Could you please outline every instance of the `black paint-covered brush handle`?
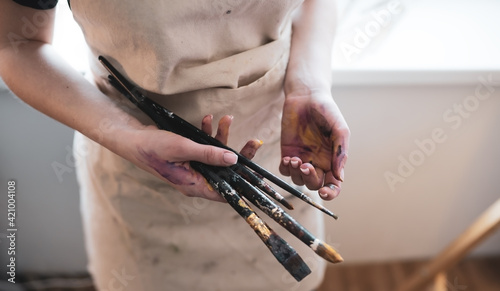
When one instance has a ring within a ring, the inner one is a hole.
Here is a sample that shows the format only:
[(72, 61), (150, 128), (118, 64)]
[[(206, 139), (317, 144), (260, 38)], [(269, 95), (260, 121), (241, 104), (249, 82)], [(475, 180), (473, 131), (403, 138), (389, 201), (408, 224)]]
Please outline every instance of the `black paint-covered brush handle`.
[(332, 263), (337, 263), (341, 258), (336, 251), (321, 240), (318, 239), (292, 217), (270, 199), (266, 196), (261, 194), (259, 190), (231, 169), (218, 167), (213, 167), (215, 173), (226, 181), (239, 193), (270, 217), (309, 247), (319, 255)]
[[(275, 257), (290, 273), (298, 282), (312, 272), (292, 247), (263, 222), (230, 185), (220, 177), (213, 172), (214, 167), (197, 162), (191, 161), (191, 167), (202, 174), (217, 192), (221, 194), (224, 198), (247, 222), (251, 226)], [(213, 138), (184, 120), (165, 108), (144, 96), (133, 87), (111, 65), (105, 58), (99, 57), (100, 60), (113, 75), (109, 75), (109, 82), (113, 86), (153, 120), (159, 129), (167, 130), (191, 139), (196, 142), (204, 144), (210, 144), (210, 138), (218, 143), (217, 145), (228, 148), (217, 140)]]
[[(296, 280), (300, 281), (312, 272), (307, 265), (292, 247), (276, 233), (263, 221), (257, 215), (250, 207), (227, 182), (215, 173), (215, 167), (192, 161), (190, 164), (192, 168), (201, 173), (216, 191), (221, 194), (228, 203), (236, 212), (242, 216), (268, 248), (275, 257)], [(230, 168), (221, 168), (218, 172), (226, 170), (230, 171)]]
[(245, 165), (277, 185), (288, 192), (336, 219), (338, 218), (335, 214), (322, 205), (315, 202), (308, 196), (290, 185), (281, 179), (231, 148), (196, 127), (175, 114), (171, 111), (165, 108), (143, 95), (140, 91), (115, 69), (107, 59), (99, 55), (99, 60), (103, 65), (111, 74), (109, 78), (111, 84), (152, 119), (156, 123), (159, 128), (170, 131), (199, 143), (217, 146), (233, 152), (238, 156), (239, 163)]
[[(203, 144), (211, 144), (208, 140), (201, 135), (202, 131), (196, 128), (190, 128), (191, 134), (188, 134), (178, 126), (175, 126), (176, 122), (171, 122), (170, 118), (173, 118), (173, 113), (152, 101), (148, 98), (144, 97), (140, 101), (133, 97), (128, 91), (124, 90), (115, 77), (111, 76), (109, 78), (109, 83), (117, 89), (151, 118), (156, 124), (158, 128), (181, 134), (185, 137), (188, 137), (195, 142)], [(269, 195), (281, 203), (289, 209), (293, 209), (293, 206), (287, 202), (285, 198), (278, 193), (267, 183), (263, 179), (241, 164), (236, 164), (232, 166), (235, 171), (250, 182), (250, 183), (255, 185), (265, 193)]]
[[(155, 122), (158, 128), (170, 131), (192, 140), (198, 143), (217, 146), (232, 151), (238, 155), (238, 161), (247, 166), (295, 196), (333, 217), (337, 219), (337, 216), (321, 205), (316, 203), (308, 196), (297, 190), (282, 180), (258, 165), (252, 162), (238, 152), (220, 142), (167, 109), (148, 98), (142, 95), (139, 102), (128, 92), (119, 87), (119, 82), (112, 76), (110, 76), (110, 83), (118, 89), (130, 100), (134, 103)], [(260, 179), (259, 183), (267, 194), (272, 195), (278, 194), (268, 184), (251, 173), (251, 171), (245, 171), (244, 166), (240, 165), (235, 165), (238, 171), (250, 179)], [(287, 208), (293, 208), (287, 202), (283, 202), (284, 198), (274, 197), (287, 206)], [(270, 189), (265, 189), (268, 185)], [(263, 182), (266, 184), (261, 184)]]
[(292, 205), (280, 194), (273, 189), (272, 186), (265, 182), (262, 178), (257, 175), (252, 171), (244, 166), (239, 164), (232, 165), (230, 168), (251, 184), (255, 186), (268, 195), (274, 199), (279, 202), (289, 210), (293, 210), (294, 209)]

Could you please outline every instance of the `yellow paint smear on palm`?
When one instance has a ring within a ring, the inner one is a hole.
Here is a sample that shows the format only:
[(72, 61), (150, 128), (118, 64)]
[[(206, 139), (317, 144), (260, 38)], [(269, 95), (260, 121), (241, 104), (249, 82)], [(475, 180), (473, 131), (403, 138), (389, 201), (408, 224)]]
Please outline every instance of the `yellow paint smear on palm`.
[(312, 162), (312, 164), (328, 171), (331, 167), (331, 159), (332, 149), (327, 147), (330, 142), (325, 137), (311, 121), (306, 123), (300, 123), (299, 112), (293, 112), (288, 117), (290, 122), (289, 126), (292, 128), (297, 128), (298, 130), (291, 139), (287, 140), (287, 141), (291, 147), (292, 145), (293, 139), (298, 139), (298, 143), (292, 146), (302, 149), (297, 153), (304, 163), (308, 162)]

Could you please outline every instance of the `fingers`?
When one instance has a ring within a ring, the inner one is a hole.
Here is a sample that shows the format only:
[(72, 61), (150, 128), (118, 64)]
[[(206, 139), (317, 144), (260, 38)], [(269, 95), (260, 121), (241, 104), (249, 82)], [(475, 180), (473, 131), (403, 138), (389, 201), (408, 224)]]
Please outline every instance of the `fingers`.
[(209, 165), (220, 166), (228, 166), (233, 165), (237, 163), (238, 158), (236, 154), (230, 151), (218, 147), (196, 144), (195, 142), (196, 146), (192, 149), (194, 150), (192, 160), (201, 162)]
[[(224, 144), (227, 144), (228, 139), (229, 135), (229, 129), (233, 119), (233, 116), (229, 115), (225, 115), (219, 120), (217, 132), (215, 138)], [(206, 134), (211, 135), (212, 135), (212, 129), (213, 115), (206, 115), (202, 120), (202, 124), (201, 128)]]
[(229, 128), (232, 122), (233, 118), (234, 117), (230, 115), (226, 115), (220, 119), (218, 126), (217, 132), (215, 138), (224, 144), (227, 144), (229, 135)]
[(167, 159), (172, 162), (193, 161), (197, 161), (206, 164), (217, 166), (230, 166), (236, 164), (239, 157), (231, 151), (215, 146), (200, 144), (184, 138), (180, 138), (170, 146), (170, 157)]
[(212, 127), (213, 115), (206, 115), (202, 120), (202, 125), (201, 129), (207, 134), (211, 136), (212, 134)]
[(283, 157), (281, 162), (279, 166), (279, 170), (282, 175), (286, 176), (290, 176), (290, 157), (286, 156), (287, 157)]
[(337, 180), (342, 181), (344, 180), (344, 167), (347, 160), (348, 155), (349, 141), (350, 133), (347, 127), (344, 129), (339, 131), (338, 137), (333, 143), (333, 154), (332, 163), (333, 175)]
[[(215, 191), (214, 190), (210, 184), (205, 180), (206, 186), (204, 189), (203, 194), (203, 198), (218, 202), (226, 202), (222, 195)], [(200, 195), (198, 194), (200, 193), (195, 193), (196, 196)]]
[(249, 159), (253, 159), (258, 149), (262, 146), (263, 142), (262, 141), (257, 139), (249, 140), (240, 152), (240, 154), (244, 156)]
[[(229, 166), (235, 163), (238, 161), (233, 159), (232, 152), (225, 150), (222, 157), (222, 162), (218, 156), (220, 151), (216, 151), (212, 148), (208, 148), (205, 145), (201, 153), (197, 154), (198, 159), (192, 159), (194, 160), (213, 165)], [(217, 132), (215, 138), (222, 143), (227, 144), (229, 135), (229, 129), (234, 117), (230, 115), (224, 115), (219, 121)], [(254, 157), (257, 151), (263, 144), (261, 140), (255, 139), (247, 142), (240, 152), (244, 156), (250, 159)], [(211, 136), (212, 128), (213, 115), (206, 115), (202, 121), (202, 130)]]
[(323, 170), (319, 168), (315, 168), (312, 164), (308, 163), (305, 163), (300, 166), (300, 169), (302, 173), (302, 178), (306, 187), (309, 189), (314, 190), (318, 190), (323, 184), (323, 180), (324, 174)]
[(315, 168), (311, 163), (304, 163), (297, 157), (284, 157), (280, 165), (280, 171), (283, 175), (291, 177), (294, 184), (299, 185), (304, 185), (311, 190), (318, 190), (318, 193), (323, 200), (332, 200), (340, 194), (341, 186), (341, 181), (335, 178), (332, 171), (325, 172), (320, 168)]
[(283, 175), (291, 177), (294, 184), (299, 185), (306, 185), (306, 187), (312, 190), (316, 190), (320, 188), (323, 184), (323, 180), (324, 172), (319, 168), (315, 168), (312, 164), (308, 163), (303, 163), (300, 158), (296, 157), (284, 157), (280, 165), (280, 171)]
[[(230, 151), (213, 146), (203, 145), (186, 140), (181, 144), (177, 144), (181, 152), (176, 158), (182, 161), (182, 159), (198, 161), (206, 164), (218, 166), (229, 166), (235, 164), (237, 161), (237, 155)], [(215, 138), (226, 145), (229, 134), (229, 128), (233, 120), (233, 116), (227, 115), (220, 119), (219, 124)], [(210, 135), (212, 134), (212, 127), (213, 115), (206, 115), (202, 120), (202, 125), (201, 127), (204, 132)], [(255, 152), (257, 150), (256, 145), (249, 145), (246, 150)]]
[(324, 186), (319, 189), (318, 192), (321, 198), (325, 200), (331, 200), (335, 198), (340, 194), (341, 188), (341, 182), (335, 178), (332, 172), (327, 172), (325, 175), (325, 179)]
[(189, 197), (199, 197), (214, 201), (221, 202), (225, 202), (225, 199), (217, 192), (213, 188), (205, 178), (199, 173), (195, 171), (189, 166), (188, 166), (193, 173), (193, 177), (191, 183), (183, 185), (179, 190), (185, 195)]
[(300, 158), (296, 157), (292, 157), (290, 160), (289, 166), (290, 170), (290, 174), (293, 182), (297, 185), (304, 185), (304, 182), (302, 178), (302, 172), (300, 169), (302, 162)]

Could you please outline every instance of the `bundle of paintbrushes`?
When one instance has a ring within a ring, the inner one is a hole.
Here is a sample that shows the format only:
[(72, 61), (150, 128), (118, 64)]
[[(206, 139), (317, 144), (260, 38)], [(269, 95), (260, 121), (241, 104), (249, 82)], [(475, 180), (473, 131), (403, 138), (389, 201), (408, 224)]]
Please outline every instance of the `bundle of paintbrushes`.
[(328, 261), (334, 263), (341, 262), (342, 258), (331, 246), (316, 238), (281, 208), (265, 195), (265, 193), (289, 209), (294, 208), (263, 179), (265, 178), (297, 197), (336, 219), (336, 215), (321, 205), (314, 202), (311, 198), (240, 154), (163, 107), (145, 96), (132, 84), (123, 77), (102, 55), (99, 59), (102, 64), (110, 73), (109, 82), (155, 122), (159, 129), (167, 130), (202, 144), (217, 146), (231, 151), (238, 155), (238, 163), (230, 167), (217, 167), (195, 162), (190, 163), (191, 167), (203, 175), (216, 191), (222, 195), (228, 203), (232, 207), (245, 219), (277, 259), (298, 282), (311, 273), (310, 269), (292, 247), (278, 235), (262, 220), (256, 214), (245, 201), (242, 196), (256, 206), (308, 246), (317, 254)]

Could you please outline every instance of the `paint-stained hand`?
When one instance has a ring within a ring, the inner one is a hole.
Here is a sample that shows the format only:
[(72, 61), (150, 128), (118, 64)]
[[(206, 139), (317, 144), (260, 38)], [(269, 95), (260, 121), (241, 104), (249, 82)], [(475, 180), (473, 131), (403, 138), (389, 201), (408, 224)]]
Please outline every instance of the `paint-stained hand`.
[[(237, 163), (237, 156), (230, 151), (218, 147), (199, 144), (176, 134), (166, 131), (160, 130), (153, 126), (149, 126), (144, 129), (136, 131), (134, 139), (130, 144), (133, 148), (129, 150), (135, 152), (131, 161), (143, 169), (166, 181), (185, 195), (191, 197), (201, 197), (211, 200), (223, 202), (225, 201), (220, 194), (213, 190), (201, 174), (193, 170), (190, 166), (189, 161), (196, 161), (211, 165), (220, 166), (229, 166)], [(233, 119), (232, 116), (224, 116), (219, 122), (217, 132), (215, 138), (226, 145), (229, 135), (229, 128)], [(257, 140), (250, 140), (244, 147), (241, 152), (245, 157), (252, 158), (255, 153), (262, 144)], [(206, 115), (202, 121), (202, 130), (212, 136), (212, 115)]]
[(344, 174), (344, 166), (346, 162), (349, 143), (350, 131), (338, 107), (333, 100), (330, 93), (310, 93), (306, 94), (287, 94), (283, 114), (281, 139), (282, 159), (280, 166), (280, 171), (283, 175), (291, 176), (293, 182), (298, 185), (305, 185), (312, 190), (317, 190), (321, 197), (326, 200), (330, 200), (336, 197), (340, 192)]

